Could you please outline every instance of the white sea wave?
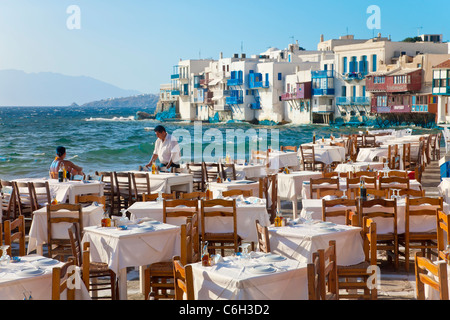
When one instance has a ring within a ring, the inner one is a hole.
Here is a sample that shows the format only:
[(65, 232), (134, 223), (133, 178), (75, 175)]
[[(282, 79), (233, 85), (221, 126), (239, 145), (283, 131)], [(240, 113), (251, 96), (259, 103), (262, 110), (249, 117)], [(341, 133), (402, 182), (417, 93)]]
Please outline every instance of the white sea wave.
[(134, 116), (130, 116), (126, 117), (115, 117), (111, 118), (93, 117), (84, 120), (87, 121), (135, 121), (135, 120)]

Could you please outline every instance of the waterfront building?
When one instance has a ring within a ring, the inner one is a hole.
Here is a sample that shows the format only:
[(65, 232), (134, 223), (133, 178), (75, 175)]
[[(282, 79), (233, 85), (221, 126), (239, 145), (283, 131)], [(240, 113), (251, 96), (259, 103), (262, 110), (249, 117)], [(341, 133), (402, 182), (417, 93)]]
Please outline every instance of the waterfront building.
[(401, 57), (406, 55), (412, 57), (425, 53), (434, 54), (448, 54), (448, 46), (446, 43), (424, 42), (395, 42), (378, 34), (378, 36), (372, 39), (357, 43), (334, 46), (335, 60), (336, 65), (334, 76), (336, 107), (335, 113), (336, 117), (341, 117), (346, 121), (365, 121), (372, 111), (371, 102), (371, 98), (367, 92), (365, 79), (368, 74), (377, 72), (381, 64), (395, 64)]
[(450, 58), (434, 66), (433, 67), (432, 91), (438, 98), (437, 122), (441, 124), (446, 124), (450, 123), (449, 97), (450, 95)]
[(163, 112), (171, 110), (172, 108), (174, 109), (176, 114), (179, 114), (178, 97), (177, 95), (172, 95), (172, 85), (173, 84), (170, 83), (166, 84), (161, 84), (160, 87), (159, 100), (157, 104), (156, 111), (157, 112)]

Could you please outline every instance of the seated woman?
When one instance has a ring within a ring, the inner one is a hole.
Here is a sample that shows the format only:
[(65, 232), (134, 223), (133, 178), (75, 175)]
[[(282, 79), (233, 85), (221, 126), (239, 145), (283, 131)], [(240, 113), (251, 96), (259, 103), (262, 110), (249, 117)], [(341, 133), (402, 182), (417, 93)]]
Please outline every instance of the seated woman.
[(81, 167), (77, 166), (72, 162), (67, 160), (64, 160), (66, 156), (66, 151), (65, 147), (59, 146), (56, 150), (56, 157), (52, 163), (50, 167), (50, 178), (54, 179), (58, 179), (58, 172), (61, 165), (63, 163), (66, 170), (70, 175), (70, 176), (79, 175), (83, 175), (83, 170)]

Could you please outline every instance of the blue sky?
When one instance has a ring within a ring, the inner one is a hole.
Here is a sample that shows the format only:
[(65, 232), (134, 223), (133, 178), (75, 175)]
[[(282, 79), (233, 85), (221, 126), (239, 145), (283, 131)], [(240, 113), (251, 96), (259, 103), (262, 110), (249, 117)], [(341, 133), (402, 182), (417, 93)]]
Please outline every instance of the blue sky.
[[(74, 76), (85, 75), (113, 84), (121, 88), (137, 90), (143, 93), (158, 93), (160, 83), (170, 83), (171, 68), (181, 59), (218, 58), (221, 51), (226, 58), (235, 53), (241, 53), (241, 44), (245, 54), (250, 55), (265, 51), (269, 47), (286, 48), (293, 39), (308, 50), (315, 50), (321, 34), (326, 40), (348, 34), (354, 34), (356, 38), (370, 38), (379, 32), (384, 36), (391, 35), (393, 42), (422, 33), (436, 33), (444, 35), (444, 41), (450, 39), (450, 27), (447, 16), (450, 8), (450, 2), (446, 0), (433, 1), (335, 0), (308, 1), (298, 0), (229, 0), (225, 1), (207, 0), (175, 0), (167, 1), (137, 0), (0, 0), (0, 69), (16, 69), (28, 72), (54, 72)], [(371, 4), (380, 7), (381, 30), (368, 29), (366, 23), (370, 16), (366, 11)], [(72, 16), (65, 11), (71, 4), (80, 7), (80, 29), (69, 30), (65, 22)]]

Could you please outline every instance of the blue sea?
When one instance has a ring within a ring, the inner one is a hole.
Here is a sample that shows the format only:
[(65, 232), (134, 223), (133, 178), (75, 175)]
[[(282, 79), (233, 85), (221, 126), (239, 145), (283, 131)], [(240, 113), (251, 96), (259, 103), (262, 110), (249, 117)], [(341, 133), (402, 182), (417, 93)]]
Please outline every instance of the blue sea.
[[(337, 137), (341, 134), (356, 133), (366, 128), (335, 127), (322, 125), (295, 125), (261, 126), (244, 123), (201, 123), (201, 132), (193, 123), (181, 121), (169, 122), (160, 122), (156, 120), (135, 120), (136, 111), (151, 112), (142, 108), (121, 107), (113, 108), (53, 107), (0, 107), (0, 179), (8, 179), (31, 177), (48, 177), (48, 169), (55, 156), (55, 148), (61, 145), (67, 148), (67, 159), (83, 167), (86, 174), (93, 174), (97, 171), (137, 170), (139, 166), (148, 163), (152, 153), (156, 139), (153, 129), (158, 124), (163, 124), (169, 133), (180, 132), (190, 135), (190, 139), (180, 139), (180, 145), (192, 144), (192, 154), (183, 152), (183, 161), (194, 160), (194, 144), (201, 143), (202, 149), (211, 148), (212, 143), (218, 146), (222, 145), (221, 139), (211, 138), (211, 132), (216, 138), (220, 132), (223, 138), (223, 148), (215, 148), (214, 156), (225, 157), (225, 153), (230, 144), (234, 146), (237, 157), (249, 156), (249, 146), (258, 141), (263, 149), (266, 135), (268, 140), (266, 147), (271, 147), (271, 139), (274, 139), (272, 145), (298, 145), (311, 141), (315, 131), (317, 138), (328, 137), (332, 134)], [(244, 134), (256, 133), (256, 137), (245, 138), (245, 147), (239, 145), (239, 140), (226, 142), (228, 132), (233, 132), (240, 137)], [(430, 129), (418, 128), (413, 128), (413, 135), (434, 131)]]

